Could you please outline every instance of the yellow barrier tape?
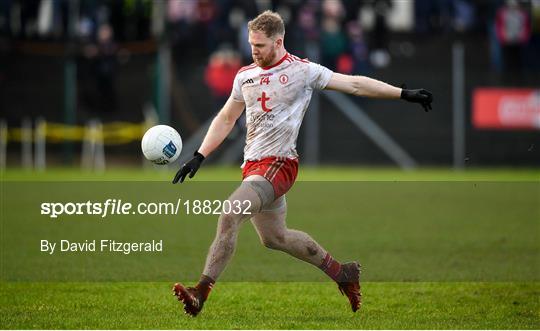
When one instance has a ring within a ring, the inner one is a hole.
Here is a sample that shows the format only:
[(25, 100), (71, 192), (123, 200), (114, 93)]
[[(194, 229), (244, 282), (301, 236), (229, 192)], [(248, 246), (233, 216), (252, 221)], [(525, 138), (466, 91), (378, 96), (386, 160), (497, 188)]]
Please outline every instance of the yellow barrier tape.
[[(145, 132), (148, 127), (148, 123), (114, 122), (98, 125), (94, 127), (75, 125), (67, 125), (62, 123), (44, 122), (40, 128), (36, 128), (40, 136), (45, 137), (46, 141), (52, 143), (58, 143), (68, 141), (80, 141), (87, 140), (102, 141), (107, 145), (118, 145), (130, 143), (134, 141), (140, 141)], [(10, 141), (23, 141), (26, 135), (32, 137), (30, 140), (33, 140), (33, 132), (29, 135), (22, 132), (26, 129), (18, 128), (8, 128), (7, 133), (7, 139)]]
[(81, 126), (72, 126), (64, 124), (58, 123), (48, 123), (48, 121), (46, 125), (45, 136), (46, 140), (54, 143), (68, 141), (82, 141), (84, 137), (85, 128)]
[(118, 122), (114, 122), (103, 125), (102, 136), (103, 141), (108, 144), (121, 144), (128, 143), (134, 141), (139, 141), (143, 136), (146, 129), (146, 124), (144, 123), (137, 124), (133, 123)]

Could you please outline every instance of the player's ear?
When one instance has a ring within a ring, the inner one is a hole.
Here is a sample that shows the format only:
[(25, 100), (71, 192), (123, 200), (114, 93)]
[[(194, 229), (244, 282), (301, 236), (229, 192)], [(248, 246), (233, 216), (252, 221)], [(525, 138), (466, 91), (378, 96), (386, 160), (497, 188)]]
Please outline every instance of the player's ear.
[(278, 37), (276, 40), (276, 46), (279, 47), (283, 46), (283, 37)]

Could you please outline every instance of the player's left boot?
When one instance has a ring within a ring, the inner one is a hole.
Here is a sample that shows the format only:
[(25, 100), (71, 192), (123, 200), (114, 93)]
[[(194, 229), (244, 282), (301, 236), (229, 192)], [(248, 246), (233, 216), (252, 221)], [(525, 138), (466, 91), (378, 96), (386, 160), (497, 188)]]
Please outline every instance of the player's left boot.
[(203, 309), (204, 300), (196, 287), (184, 287), (181, 283), (176, 283), (173, 287), (173, 293), (177, 298), (180, 301), (184, 304), (184, 309), (185, 313), (194, 317)]
[(351, 305), (352, 311), (355, 312), (361, 307), (361, 290), (359, 282), (360, 269), (360, 265), (356, 262), (351, 262), (342, 265), (342, 269), (339, 281), (338, 282), (338, 287), (342, 295), (346, 295)]

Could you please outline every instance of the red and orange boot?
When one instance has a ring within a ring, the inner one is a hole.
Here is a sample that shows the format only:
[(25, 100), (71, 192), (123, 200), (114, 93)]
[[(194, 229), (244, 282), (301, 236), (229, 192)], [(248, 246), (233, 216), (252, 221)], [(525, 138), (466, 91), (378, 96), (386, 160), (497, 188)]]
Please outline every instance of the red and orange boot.
[(190, 315), (194, 317), (201, 311), (203, 307), (204, 301), (203, 297), (200, 292), (196, 287), (184, 287), (181, 283), (176, 283), (173, 287), (173, 294), (177, 297), (178, 301), (181, 301), (184, 305), (184, 309), (185, 313)]
[(342, 295), (346, 295), (351, 305), (352, 311), (355, 312), (361, 307), (361, 290), (359, 282), (360, 269), (360, 265), (356, 262), (352, 262), (341, 265), (341, 273), (338, 282), (338, 288), (342, 294)]

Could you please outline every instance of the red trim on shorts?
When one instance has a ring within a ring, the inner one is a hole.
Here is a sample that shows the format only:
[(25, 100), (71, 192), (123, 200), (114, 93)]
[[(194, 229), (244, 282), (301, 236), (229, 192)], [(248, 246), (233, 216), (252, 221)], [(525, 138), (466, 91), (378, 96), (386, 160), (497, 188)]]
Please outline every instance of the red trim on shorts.
[(297, 177), (298, 169), (298, 159), (292, 159), (284, 157), (270, 157), (255, 161), (247, 161), (242, 172), (243, 179), (249, 176), (256, 175), (262, 176), (270, 182), (274, 189), (274, 195), (276, 199), (288, 192), (293, 185)]

